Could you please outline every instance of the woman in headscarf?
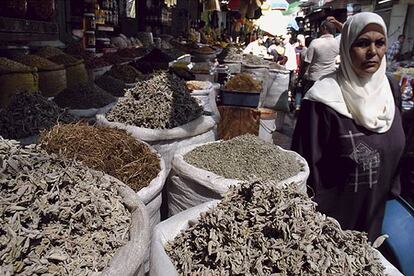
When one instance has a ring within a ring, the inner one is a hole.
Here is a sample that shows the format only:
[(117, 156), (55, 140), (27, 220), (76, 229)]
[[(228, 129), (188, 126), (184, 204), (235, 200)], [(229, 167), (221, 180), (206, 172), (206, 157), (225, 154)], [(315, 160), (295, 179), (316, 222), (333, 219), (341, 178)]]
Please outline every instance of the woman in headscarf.
[(399, 193), (400, 187), (397, 170), (405, 141), (400, 114), (394, 96), (399, 92), (385, 75), (386, 65), (385, 53), (387, 46), (386, 25), (378, 14), (364, 12), (350, 17), (343, 27), (340, 47), (341, 63), (340, 68), (332, 74), (325, 76), (310, 89), (304, 99), (293, 137), (292, 148), (307, 160), (311, 173), (307, 183), (314, 189), (314, 199), (318, 204), (319, 211), (337, 219), (343, 228), (368, 232), (369, 240), (374, 241), (380, 234), (386, 200), (391, 196)]

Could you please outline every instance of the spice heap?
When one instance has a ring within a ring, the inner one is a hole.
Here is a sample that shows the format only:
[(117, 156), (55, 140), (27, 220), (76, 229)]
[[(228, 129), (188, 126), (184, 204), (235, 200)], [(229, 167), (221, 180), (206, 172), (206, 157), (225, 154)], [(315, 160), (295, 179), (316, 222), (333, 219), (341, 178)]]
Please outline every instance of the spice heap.
[(41, 130), (48, 129), (59, 122), (66, 123), (74, 122), (76, 119), (57, 106), (53, 101), (49, 101), (39, 93), (20, 93), (13, 96), (9, 105), (3, 109), (0, 108), (0, 136), (9, 139), (20, 139), (38, 134)]
[(1, 271), (6, 275), (91, 275), (104, 269), (108, 264), (118, 249), (128, 241), (131, 215), (123, 204), (123, 200), (118, 193), (118, 183), (103, 177), (102, 173), (93, 172), (77, 163), (58, 158), (54, 155), (49, 155), (38, 147), (33, 146), (22, 148), (12, 141), (0, 139), (0, 159), (3, 165), (1, 177), (0, 202), (1, 213), (0, 220), (0, 247)]
[(181, 57), (186, 54), (186, 53), (178, 49), (174, 48), (169, 48), (171, 49), (163, 49), (162, 51), (167, 55), (173, 60), (175, 60), (179, 58), (180, 57)]
[(187, 88), (190, 90), (203, 90), (207, 89), (211, 87), (211, 83), (206, 81), (202, 81), (192, 80), (186, 82)]
[(86, 54), (84, 55), (83, 56), (83, 60), (84, 58), (86, 68), (89, 69), (93, 69), (100, 68), (110, 66), (112, 65), (102, 57), (96, 57), (92, 55)]
[(43, 47), (45, 48), (41, 48), (38, 52), (37, 50), (36, 55), (46, 58), (48, 58), (59, 55), (63, 54), (65, 53), (61, 50), (57, 48), (53, 47)]
[(111, 103), (116, 101), (115, 97), (109, 93), (97, 86), (92, 82), (80, 85), (78, 88), (68, 88), (64, 90), (60, 93), (54, 98), (54, 102), (59, 106), (63, 108), (78, 109), (83, 109), (98, 108), (103, 107)]
[(244, 73), (239, 73), (230, 79), (225, 85), (225, 89), (228, 90), (234, 91), (251, 92), (261, 92), (262, 88), (260, 81), (255, 80), (251, 75)]
[(164, 71), (159, 71), (146, 80), (138, 82), (136, 86), (127, 91), (124, 98), (120, 98), (117, 104), (107, 115), (108, 120), (141, 127), (155, 129), (170, 129), (187, 123), (201, 116), (203, 110), (191, 96), (185, 84), (185, 82)]
[(295, 156), (290, 153), (283, 151), (275, 145), (265, 142), (256, 136), (250, 134), (246, 134), (227, 141), (203, 145), (196, 148), (184, 156), (185, 161), (194, 166), (214, 173), (229, 179), (248, 180), (253, 177), (259, 177), (264, 180), (281, 181), (297, 174), (301, 171), (301, 166), (296, 159)]
[(35, 68), (28, 66), (25, 65), (15, 61), (2, 57), (0, 57), (0, 75), (3, 74), (11, 73), (16, 72), (32, 72), (36, 70)]
[(146, 74), (149, 74), (154, 72), (158, 70), (167, 70), (169, 62), (173, 61), (174, 59), (169, 56), (159, 49), (158, 48), (154, 48), (151, 52), (146, 55), (133, 63), (131, 64), (140, 71)]
[(123, 81), (123, 82), (130, 83), (134, 83), (145, 78), (145, 76), (131, 65), (116, 65), (111, 68), (111, 70), (106, 73), (105, 74), (113, 77)]
[(199, 54), (203, 54), (210, 55), (208, 54), (213, 54), (217, 51), (215, 49), (209, 46), (204, 46), (193, 50), (194, 53)]
[(65, 53), (62, 54), (50, 57), (48, 59), (53, 62), (57, 64), (68, 65), (73, 65), (78, 63), (82, 60), (80, 60), (72, 56)]
[(70, 124), (66, 125), (57, 125), (47, 132), (43, 132), (40, 139), (40, 145), (50, 153), (62, 153), (65, 157), (78, 160), (87, 166), (93, 169), (104, 172), (112, 176), (117, 178), (129, 186), (135, 191), (138, 191), (144, 187), (148, 186), (153, 179), (157, 176), (160, 170), (160, 161), (155, 153), (151, 152), (150, 148), (132, 137), (122, 130), (97, 126), (92, 126), (84, 124)]
[(108, 53), (103, 56), (103, 57), (106, 61), (112, 64), (118, 64), (124, 62), (130, 61), (131, 60), (130, 58), (126, 58), (122, 57), (117, 53)]
[(222, 55), (220, 55), (220, 59), (221, 59), (225, 62), (242, 62), (243, 56), (243, 52), (241, 49), (234, 47), (230, 47), (224, 50)]
[(214, 65), (210, 62), (197, 62), (199, 63), (195, 63), (193, 67), (191, 68), (191, 72), (194, 73), (205, 74), (209, 74), (213, 66)]
[(243, 63), (251, 65), (255, 65), (259, 66), (264, 65), (269, 65), (269, 63), (262, 58), (256, 56), (251, 54), (248, 54), (243, 56)]
[(146, 48), (140, 47), (142, 48), (125, 48), (121, 49), (116, 53), (120, 54), (118, 55), (124, 58), (135, 58), (143, 56), (149, 52), (150, 51)]
[(201, 215), (200, 219), (166, 246), (166, 251), (181, 275), (365, 275), (384, 275), (384, 269), (380, 262), (379, 257), (367, 241), (367, 237), (365, 233), (354, 231), (343, 231), (337, 221), (320, 213), (315, 211), (316, 204), (304, 194), (297, 192), (296, 184), (282, 189), (270, 183), (253, 182), (243, 184), (237, 188), (233, 187), (221, 202), (216, 207)]
[(109, 75), (104, 75), (95, 80), (96, 85), (103, 89), (109, 93), (116, 97), (120, 97), (124, 96), (126, 87), (125, 83), (122, 81)]
[(38, 70), (46, 71), (51, 70), (61, 69), (64, 67), (62, 66), (52, 62), (45, 58), (35, 55), (24, 55), (14, 58), (14, 60), (25, 65), (38, 68)]

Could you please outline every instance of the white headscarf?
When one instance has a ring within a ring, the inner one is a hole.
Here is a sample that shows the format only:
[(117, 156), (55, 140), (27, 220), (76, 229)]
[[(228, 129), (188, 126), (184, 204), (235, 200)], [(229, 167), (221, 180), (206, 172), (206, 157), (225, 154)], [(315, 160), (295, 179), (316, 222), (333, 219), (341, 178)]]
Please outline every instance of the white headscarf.
[(354, 120), (358, 124), (374, 132), (381, 133), (388, 131), (392, 124), (395, 112), (395, 103), (390, 85), (385, 73), (386, 71), (386, 59), (384, 54), (380, 67), (370, 78), (366, 79), (361, 78), (354, 72), (350, 55), (351, 46), (365, 27), (369, 24), (378, 24), (383, 28), (385, 37), (387, 37), (386, 28), (384, 21), (380, 16), (374, 13), (366, 12), (362, 12), (349, 18), (342, 28), (340, 48), (341, 64), (339, 69), (334, 73), (329, 75), (317, 82), (306, 94), (305, 99), (320, 102), (329, 106), (339, 113)]

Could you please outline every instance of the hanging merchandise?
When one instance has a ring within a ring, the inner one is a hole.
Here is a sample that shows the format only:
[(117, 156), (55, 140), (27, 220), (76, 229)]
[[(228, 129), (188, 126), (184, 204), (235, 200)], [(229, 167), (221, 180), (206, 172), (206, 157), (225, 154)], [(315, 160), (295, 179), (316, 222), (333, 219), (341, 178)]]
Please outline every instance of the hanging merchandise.
[(204, 3), (204, 10), (207, 11), (220, 11), (221, 9), (220, 10), (220, 5), (219, 0), (206, 0)]

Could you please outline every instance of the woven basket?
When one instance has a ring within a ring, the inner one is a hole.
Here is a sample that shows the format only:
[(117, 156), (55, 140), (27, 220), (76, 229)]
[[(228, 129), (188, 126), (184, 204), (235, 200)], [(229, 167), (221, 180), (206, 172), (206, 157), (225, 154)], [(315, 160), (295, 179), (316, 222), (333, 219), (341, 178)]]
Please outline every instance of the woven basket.
[(67, 87), (66, 70), (63, 68), (56, 70), (42, 71), (38, 72), (39, 78), (39, 88), (41, 92), (42, 95), (46, 97), (54, 97), (57, 95)]
[(21, 92), (26, 92), (31, 93), (35, 92), (39, 90), (39, 77), (37, 72), (14, 72), (16, 73), (11, 73), (0, 75), (0, 107), (4, 107), (8, 105), (11, 99), (16, 93)]
[(84, 64), (83, 60), (79, 61), (79, 62), (69, 65), (66, 66), (66, 74), (67, 88), (71, 89), (79, 87), (79, 86), (88, 82), (88, 74)]

